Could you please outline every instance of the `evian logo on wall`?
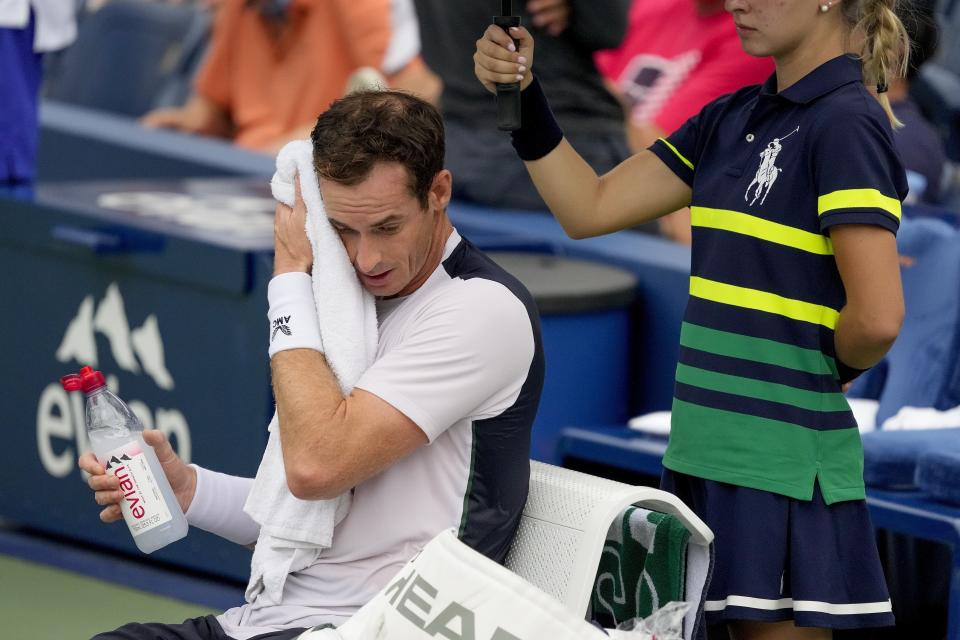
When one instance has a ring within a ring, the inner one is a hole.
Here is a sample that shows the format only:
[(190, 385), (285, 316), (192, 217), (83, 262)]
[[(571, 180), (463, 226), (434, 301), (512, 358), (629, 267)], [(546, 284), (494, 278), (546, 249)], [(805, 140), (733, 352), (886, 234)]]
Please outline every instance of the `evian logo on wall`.
[[(110, 369), (115, 367), (133, 374), (148, 376), (159, 389), (169, 392), (175, 388), (175, 381), (165, 362), (163, 341), (156, 315), (150, 314), (139, 327), (131, 329), (119, 285), (111, 283), (100, 301), (96, 305), (94, 295), (87, 295), (80, 304), (75, 316), (68, 323), (55, 357), (58, 362), (75, 366), (86, 365), (106, 369), (108, 386), (123, 397), (115, 375), (110, 374)], [(41, 393), (37, 414), (37, 441), (40, 460), (47, 472), (56, 477), (66, 477), (76, 468), (76, 458), (90, 449), (84, 423), (84, 397), (78, 393), (67, 394), (58, 382), (53, 382)], [(157, 407), (155, 412), (142, 400), (123, 398), (147, 429), (158, 429), (166, 433), (184, 460), (189, 463), (191, 451), (189, 427), (182, 413), (178, 409)], [(97, 343), (97, 333), (106, 338), (113, 363), (105, 361)], [(76, 448), (56, 444), (56, 440), (74, 441)]]

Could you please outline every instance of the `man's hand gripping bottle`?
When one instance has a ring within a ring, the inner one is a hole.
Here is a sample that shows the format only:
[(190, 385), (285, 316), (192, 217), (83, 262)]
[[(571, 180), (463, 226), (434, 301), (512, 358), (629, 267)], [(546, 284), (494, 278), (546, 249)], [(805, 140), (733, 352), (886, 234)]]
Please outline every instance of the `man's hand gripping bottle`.
[(186, 536), (188, 528), (186, 519), (153, 450), (142, 438), (143, 425), (127, 405), (107, 388), (103, 374), (85, 365), (78, 374), (71, 374), (61, 378), (61, 383), (67, 391), (82, 390), (86, 396), (85, 424), (92, 450), (108, 474), (116, 476), (120, 480), (121, 511), (137, 546), (143, 553), (150, 553)]

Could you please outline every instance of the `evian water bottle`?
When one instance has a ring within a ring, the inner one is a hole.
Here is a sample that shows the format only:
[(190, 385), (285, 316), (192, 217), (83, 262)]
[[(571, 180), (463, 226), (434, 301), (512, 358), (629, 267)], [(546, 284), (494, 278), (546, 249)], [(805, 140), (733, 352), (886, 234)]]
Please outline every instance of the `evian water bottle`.
[(67, 391), (82, 390), (86, 396), (85, 424), (92, 450), (108, 474), (116, 476), (120, 482), (119, 489), (122, 495), (121, 508), (123, 516), (138, 548), (145, 553), (150, 553), (186, 536), (188, 528), (186, 519), (153, 450), (142, 438), (143, 425), (127, 405), (107, 388), (103, 374), (85, 365), (78, 374), (71, 374), (61, 378), (61, 383)]

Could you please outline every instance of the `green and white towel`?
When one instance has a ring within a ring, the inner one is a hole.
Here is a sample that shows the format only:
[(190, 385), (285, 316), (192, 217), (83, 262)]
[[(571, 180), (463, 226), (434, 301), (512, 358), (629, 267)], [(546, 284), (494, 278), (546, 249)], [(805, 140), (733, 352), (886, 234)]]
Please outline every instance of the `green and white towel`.
[(591, 599), (592, 619), (607, 628), (614, 628), (621, 622), (639, 617), (644, 618), (668, 602), (685, 600), (685, 580), (688, 544), (691, 534), (678, 519), (671, 515), (650, 511), (636, 507), (628, 507), (619, 519), (612, 524), (607, 535)]

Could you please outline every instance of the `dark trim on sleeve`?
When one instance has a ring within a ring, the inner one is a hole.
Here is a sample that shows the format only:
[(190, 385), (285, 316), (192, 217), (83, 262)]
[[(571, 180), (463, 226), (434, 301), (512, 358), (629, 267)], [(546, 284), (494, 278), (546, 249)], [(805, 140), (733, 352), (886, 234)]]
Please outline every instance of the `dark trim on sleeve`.
[(837, 365), (839, 381), (841, 385), (853, 381), (869, 369), (858, 369), (845, 364), (839, 358), (835, 358), (836, 365)]
[(842, 224), (863, 224), (883, 227), (894, 234), (898, 231), (900, 222), (895, 216), (881, 209), (870, 208), (862, 209), (843, 209), (831, 211), (822, 215), (820, 219), (820, 230), (824, 231), (834, 226)]
[(663, 139), (657, 139), (648, 149), (652, 152), (676, 175), (688, 185), (692, 188), (694, 176), (694, 170), (687, 166), (665, 142)]

